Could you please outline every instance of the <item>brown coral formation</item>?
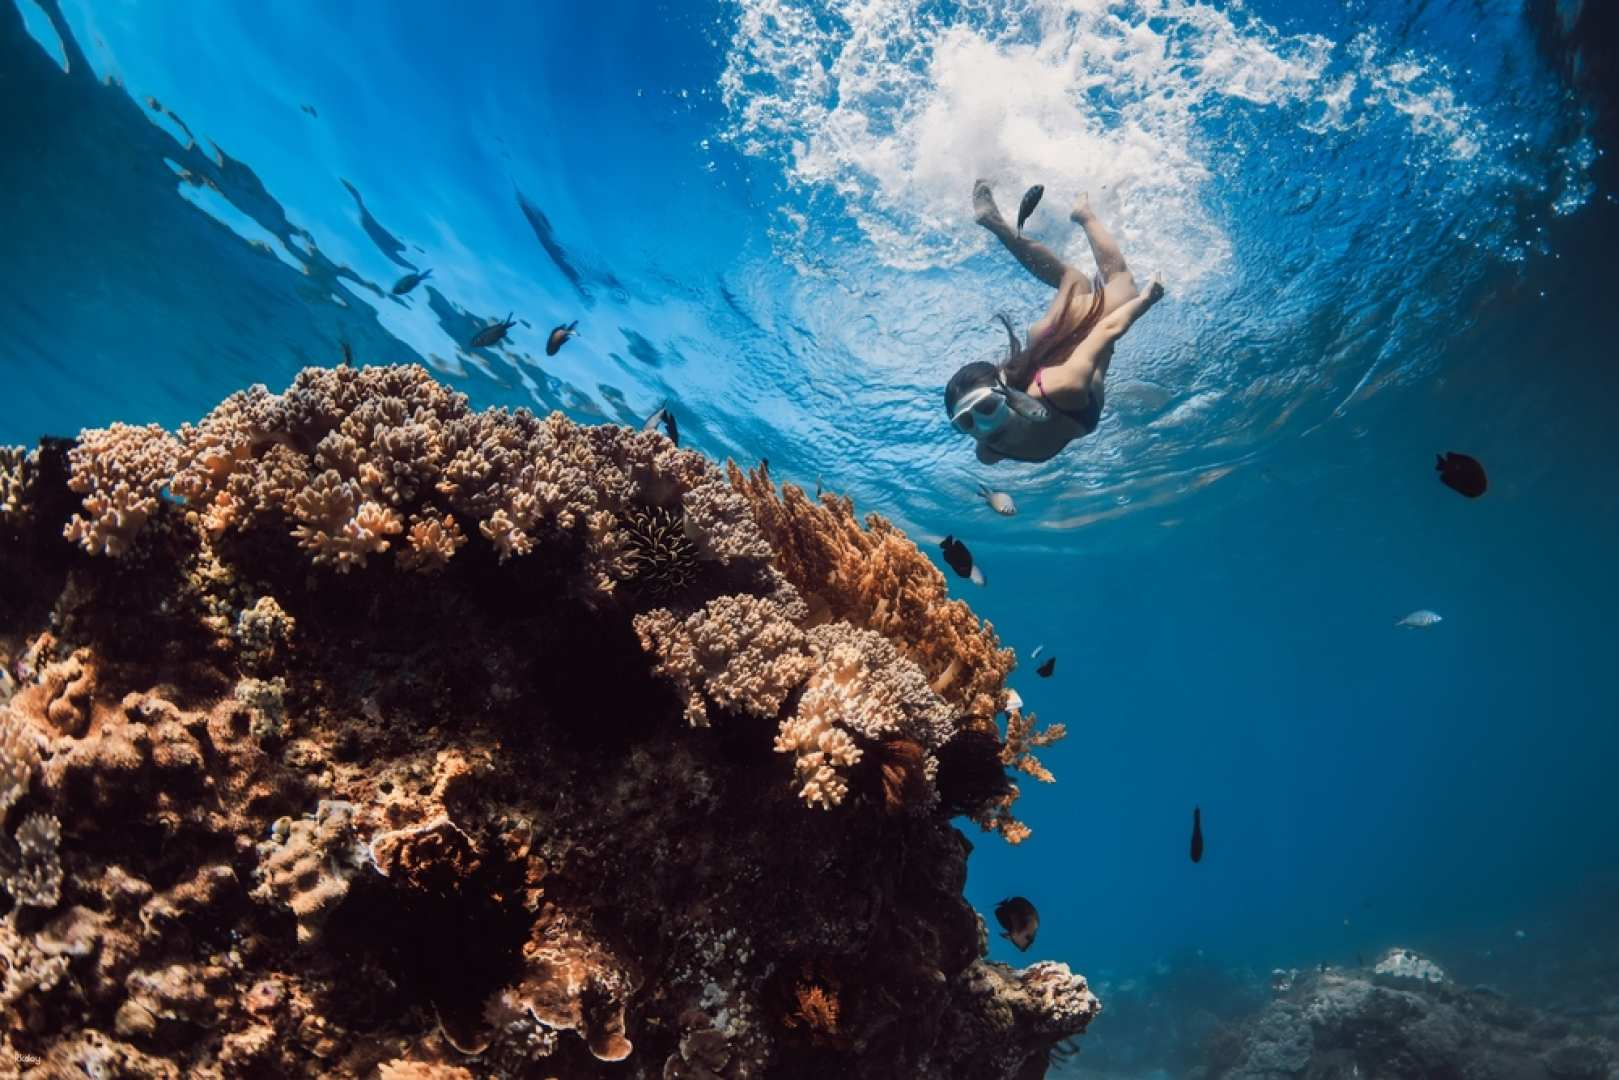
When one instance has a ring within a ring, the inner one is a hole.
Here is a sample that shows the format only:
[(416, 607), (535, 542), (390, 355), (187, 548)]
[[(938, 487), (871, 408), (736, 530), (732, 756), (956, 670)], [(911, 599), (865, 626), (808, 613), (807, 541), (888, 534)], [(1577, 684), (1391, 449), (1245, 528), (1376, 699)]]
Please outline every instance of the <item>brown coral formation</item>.
[[(0, 554), (29, 584), (0, 592), (0, 642), (18, 686), (0, 716), (0, 1053), (25, 1075), (359, 1077), (1038, 1077), (1054, 1044), (1082, 1030), (1099, 1007), (1080, 979), (1050, 963), (1017, 972), (985, 961), (981, 922), (961, 898), (968, 844), (948, 819), (965, 813), (1014, 833), (1005, 763), (1033, 772), (1028, 750), (1049, 741), (1019, 717), (1004, 740), (993, 722), (1010, 658), (904, 536), (874, 517), (861, 529), (846, 502), (774, 494), (764, 473), (731, 477), (658, 435), (470, 407), (417, 368), (305, 370), (282, 395), (254, 387), (175, 434), (116, 425), (40, 452), (23, 485), (8, 478)], [(14, 454), (0, 459), (0, 477), (22, 473)]]
[(815, 503), (796, 485), (784, 484), (778, 496), (765, 465), (745, 474), (733, 464), (728, 467), (732, 486), (746, 499), (784, 574), (816, 611), (890, 636), (927, 675), (934, 690), (977, 722), (988, 725), (1005, 702), (1004, 680), (1014, 663), (1011, 651), (1001, 649), (991, 627), (977, 619), (964, 602), (949, 599), (945, 578), (902, 532), (878, 514), (868, 514), (863, 529), (848, 498), (829, 493)]

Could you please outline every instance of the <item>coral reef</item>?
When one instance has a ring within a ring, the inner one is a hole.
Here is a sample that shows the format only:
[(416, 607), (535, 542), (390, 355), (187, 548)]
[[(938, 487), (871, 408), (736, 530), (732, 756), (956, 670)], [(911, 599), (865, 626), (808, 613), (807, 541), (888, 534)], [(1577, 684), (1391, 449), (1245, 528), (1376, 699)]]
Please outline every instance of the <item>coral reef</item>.
[[(1206, 1080), (1258, 1080), (1278, 1077), (1341, 1078), (1472, 1078), (1549, 1077), (1606, 1080), (1619, 1065), (1619, 1044), (1590, 1033), (1580, 1033), (1569, 1023), (1484, 987), (1466, 988), (1410, 970), (1407, 962), (1399, 972), (1384, 972), (1382, 962), (1372, 969), (1323, 968), (1299, 973), (1258, 1013), (1217, 1031), (1208, 1041), (1206, 1065), (1190, 1073)], [(1416, 956), (1405, 950), (1392, 950), (1404, 957)]]
[(961, 898), (969, 843), (949, 820), (963, 814), (1018, 839), (1007, 766), (1048, 778), (1029, 751), (1060, 735), (1015, 716), (1004, 736), (995, 723), (1011, 658), (910, 541), (878, 517), (857, 525), (847, 501), (773, 492), (766, 473), (724, 472), (661, 435), (470, 406), (416, 367), (304, 370), (284, 393), (247, 389), (177, 433), (118, 425), (0, 457), (0, 639), (9, 683), (0, 709), (0, 1062), (24, 1076), (480, 1078), (491, 1077), (1039, 1077), (1054, 1046), (1083, 1030), (1101, 1007), (1082, 978), (1049, 961), (1018, 971), (986, 961), (983, 923)]
[(1413, 979), (1437, 983), (1445, 981), (1447, 975), (1436, 963), (1410, 950), (1396, 947), (1389, 950), (1374, 966), (1374, 973), (1395, 978)]

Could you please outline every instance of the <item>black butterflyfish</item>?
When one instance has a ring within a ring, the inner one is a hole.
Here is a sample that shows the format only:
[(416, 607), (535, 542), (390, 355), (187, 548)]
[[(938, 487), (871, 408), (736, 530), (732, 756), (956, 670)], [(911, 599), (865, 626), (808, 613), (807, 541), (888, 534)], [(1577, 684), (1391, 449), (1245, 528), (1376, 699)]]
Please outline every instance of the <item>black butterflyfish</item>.
[(1442, 483), (1468, 498), (1478, 498), (1486, 492), (1488, 485), (1485, 469), (1478, 460), (1468, 455), (1452, 451), (1437, 456), (1436, 470)]
[(958, 576), (968, 579), (981, 586), (985, 584), (984, 576), (974, 563), (973, 557), (964, 543), (951, 536), (947, 536), (939, 543), (944, 560)]
[(1003, 930), (1003, 936), (1021, 951), (1026, 951), (1034, 941), (1039, 927), (1039, 916), (1033, 904), (1025, 897), (1015, 896), (1003, 900), (996, 905), (994, 913)]

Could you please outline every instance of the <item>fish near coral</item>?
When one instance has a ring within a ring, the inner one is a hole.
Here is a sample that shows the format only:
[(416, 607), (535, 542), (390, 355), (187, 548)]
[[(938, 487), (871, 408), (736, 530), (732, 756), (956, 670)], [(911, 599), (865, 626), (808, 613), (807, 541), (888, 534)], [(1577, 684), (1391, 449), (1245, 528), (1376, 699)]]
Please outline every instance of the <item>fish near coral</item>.
[(1200, 863), (1204, 849), (1204, 841), (1201, 826), (1200, 807), (1194, 807), (1193, 826), (1190, 847), (1190, 858), (1193, 863)]
[(391, 291), (393, 295), (400, 296), (407, 295), (432, 274), (432, 269), (420, 272), (411, 272), (399, 278), (392, 287)]
[(1442, 483), (1468, 498), (1478, 498), (1486, 492), (1488, 485), (1486, 473), (1481, 463), (1471, 456), (1455, 452), (1447, 452), (1437, 456), (1435, 468)]
[(939, 544), (944, 559), (951, 569), (961, 577), (971, 580), (975, 584), (982, 586), (986, 584), (984, 576), (974, 563), (973, 557), (965, 544), (948, 534)]
[(545, 350), (547, 356), (554, 356), (568, 340), (577, 335), (577, 329), (578, 321), (576, 320), (568, 324), (561, 324), (552, 329), (548, 337)]
[(1048, 658), (1037, 667), (1036, 671), (1039, 676), (1043, 678), (1049, 678), (1053, 674), (1056, 657), (1053, 656)]
[(678, 427), (674, 415), (669, 409), (666, 401), (642, 424), (641, 432), (654, 432), (661, 424), (673, 444), (678, 447), (679, 443)]
[(1039, 928), (1039, 916), (1033, 904), (1024, 897), (1016, 896), (1002, 900), (995, 908), (995, 915), (1003, 930), (1002, 935), (1021, 951), (1026, 951), (1033, 943)]
[(1043, 195), (1044, 189), (1043, 185), (1037, 184), (1028, 188), (1020, 201), (1016, 224), (1017, 234), (1021, 237), (1021, 231), (1024, 224), (1037, 207)]
[(491, 347), (503, 341), (512, 327), (516, 325), (516, 321), (513, 317), (513, 313), (509, 313), (505, 319), (489, 324), (478, 331), (469, 341), (469, 347), (476, 348)]

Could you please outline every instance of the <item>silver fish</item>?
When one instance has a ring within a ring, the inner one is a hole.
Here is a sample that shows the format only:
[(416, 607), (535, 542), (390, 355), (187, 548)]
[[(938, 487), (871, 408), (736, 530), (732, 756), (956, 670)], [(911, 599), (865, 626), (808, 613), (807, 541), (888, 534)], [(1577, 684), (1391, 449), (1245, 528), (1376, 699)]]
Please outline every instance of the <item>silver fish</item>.
[(1013, 516), (1018, 512), (1015, 503), (1010, 495), (1004, 492), (991, 491), (986, 485), (979, 483), (978, 488), (978, 493), (995, 512), (1004, 516)]
[(1037, 659), (1046, 647), (1042, 644), (1035, 647), (1030, 654), (1030, 660)]
[(641, 428), (642, 432), (651, 432), (656, 430), (661, 424), (673, 444), (679, 446), (678, 427), (674, 416), (669, 410), (666, 402), (646, 420)]
[(1443, 617), (1435, 612), (1426, 609), (1422, 609), (1409, 613), (1395, 622), (1396, 626), (1408, 629), (1425, 629), (1430, 628), (1443, 621)]

